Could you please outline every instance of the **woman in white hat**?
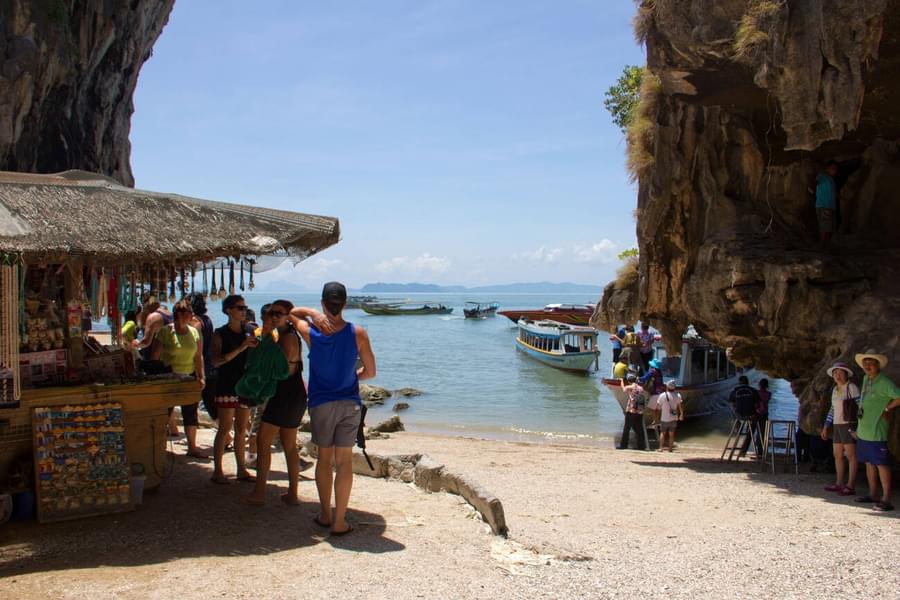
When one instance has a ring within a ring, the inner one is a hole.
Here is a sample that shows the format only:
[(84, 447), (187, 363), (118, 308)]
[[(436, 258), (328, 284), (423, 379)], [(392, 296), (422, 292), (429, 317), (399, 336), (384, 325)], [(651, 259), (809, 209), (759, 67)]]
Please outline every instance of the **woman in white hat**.
[[(889, 511), (894, 509), (890, 502), (891, 476), (887, 443), (889, 426), (888, 421), (890, 411), (900, 405), (900, 388), (880, 371), (889, 363), (885, 355), (870, 350), (855, 356), (856, 362), (864, 369), (866, 376), (863, 381), (858, 426), (855, 436), (857, 440), (857, 453), (859, 460), (866, 463), (866, 472), (870, 494), (856, 498), (857, 502), (874, 504), (873, 508), (880, 511)], [(879, 479), (882, 487), (881, 501), (876, 501)]]
[[(835, 383), (831, 395), (831, 406), (821, 433), (821, 439), (827, 441), (831, 430), (836, 471), (836, 482), (825, 487), (826, 491), (835, 492), (843, 496), (854, 495), (857, 472), (857, 464), (855, 440), (852, 435), (856, 428), (859, 397), (859, 389), (850, 379), (854, 373), (846, 363), (837, 362), (826, 371)], [(847, 460), (847, 468), (844, 462), (845, 455)], [(847, 472), (846, 485), (844, 482)]]

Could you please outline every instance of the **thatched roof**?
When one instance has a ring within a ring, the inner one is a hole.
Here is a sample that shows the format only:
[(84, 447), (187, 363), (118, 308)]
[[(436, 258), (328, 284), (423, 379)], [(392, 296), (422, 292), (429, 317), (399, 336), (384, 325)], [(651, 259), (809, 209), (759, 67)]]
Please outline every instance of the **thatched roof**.
[(337, 243), (340, 234), (339, 221), (335, 218), (205, 200), (172, 194), (143, 191), (125, 187), (106, 177), (81, 171), (44, 175), (0, 171), (0, 252), (21, 254), (29, 261), (58, 261), (68, 255), (80, 254), (100, 262), (161, 262), (243, 255), (285, 255), (302, 259)]

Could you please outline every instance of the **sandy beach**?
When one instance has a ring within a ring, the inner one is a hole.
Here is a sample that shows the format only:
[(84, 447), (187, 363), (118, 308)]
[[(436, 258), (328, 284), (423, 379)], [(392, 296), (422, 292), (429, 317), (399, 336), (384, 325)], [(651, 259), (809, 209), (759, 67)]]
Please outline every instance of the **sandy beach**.
[[(286, 485), (283, 458), (275, 457), (267, 507), (253, 508), (238, 503), (249, 484), (217, 486), (210, 483), (211, 465), (177, 456), (173, 475), (132, 513), (47, 525), (12, 523), (0, 527), (0, 592), (3, 598), (222, 598), (365, 598), (632, 598), (659, 595), (675, 598), (769, 597), (896, 598), (899, 587), (896, 552), (900, 538), (897, 513), (882, 514), (822, 490), (830, 476), (759, 473), (750, 463), (721, 465), (715, 452), (692, 448), (671, 454), (570, 446), (529, 444), (399, 433), (386, 440), (371, 440), (369, 450), (379, 454), (422, 453), (476, 480), (502, 500), (510, 532), (507, 539), (495, 536), (467, 503), (448, 493), (429, 493), (399, 481), (356, 476), (349, 518), (357, 530), (346, 537), (332, 538), (312, 521), (316, 508), (314, 483), (301, 481), (302, 506), (289, 508), (278, 500)], [(211, 442), (211, 430), (200, 431), (204, 442)]]

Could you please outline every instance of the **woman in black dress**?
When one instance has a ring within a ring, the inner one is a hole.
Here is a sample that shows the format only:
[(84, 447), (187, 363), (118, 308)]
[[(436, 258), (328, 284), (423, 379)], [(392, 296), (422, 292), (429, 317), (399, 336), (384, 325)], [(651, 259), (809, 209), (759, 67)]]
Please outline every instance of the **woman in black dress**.
[(277, 331), (279, 345), (289, 366), (289, 376), (278, 383), (275, 394), (268, 402), (262, 416), (257, 443), (257, 476), (255, 490), (243, 500), (252, 506), (265, 504), (267, 478), (270, 467), (272, 444), (277, 434), (284, 450), (289, 480), (289, 491), (281, 496), (282, 501), (289, 505), (298, 505), (299, 455), (297, 445), (297, 432), (307, 405), (306, 389), (302, 376), (301, 338), (293, 328), (288, 317), (294, 305), (285, 299), (273, 302), (267, 313), (262, 315), (263, 323), (262, 336), (271, 335)]
[(246, 430), (250, 409), (235, 392), (235, 385), (244, 373), (244, 368), (248, 349), (256, 346), (258, 342), (254, 336), (247, 334), (244, 325), (244, 319), (247, 306), (243, 297), (239, 295), (232, 295), (224, 298), (222, 310), (228, 317), (228, 322), (214, 331), (212, 341), (211, 362), (217, 370), (216, 377), (215, 404), (218, 415), (218, 428), (215, 440), (214, 451), (215, 469), (211, 480), (216, 483), (226, 484), (230, 481), (225, 477), (222, 464), (229, 434), (234, 427), (234, 448), (237, 467), (237, 479), (243, 481), (254, 481), (254, 477), (248, 472), (245, 463), (245, 448)]

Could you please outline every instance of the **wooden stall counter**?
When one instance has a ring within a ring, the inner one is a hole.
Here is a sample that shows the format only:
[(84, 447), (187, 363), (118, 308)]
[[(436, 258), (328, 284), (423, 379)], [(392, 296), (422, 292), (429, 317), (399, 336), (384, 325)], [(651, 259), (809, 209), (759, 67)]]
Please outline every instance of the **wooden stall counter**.
[(169, 472), (166, 456), (166, 427), (169, 408), (199, 401), (201, 396), (200, 386), (195, 380), (161, 379), (112, 385), (96, 384), (68, 387), (54, 387), (23, 390), (19, 408), (0, 410), (0, 483), (5, 478), (10, 466), (17, 458), (30, 454), (32, 447), (32, 410), (37, 407), (114, 402), (122, 404), (124, 411), (126, 453), (130, 463), (142, 465), (146, 477), (145, 488), (157, 487)]

